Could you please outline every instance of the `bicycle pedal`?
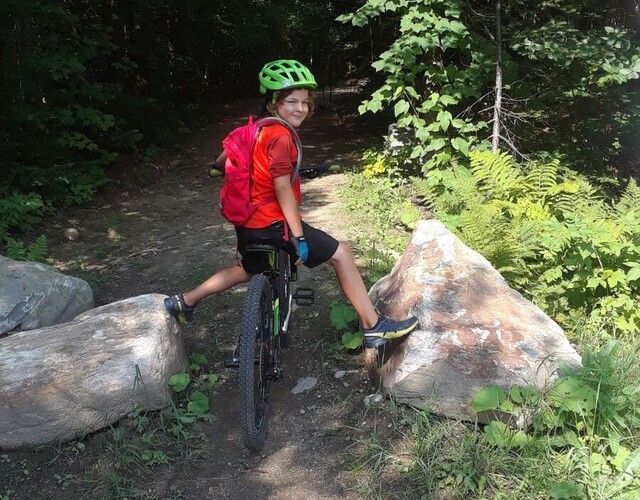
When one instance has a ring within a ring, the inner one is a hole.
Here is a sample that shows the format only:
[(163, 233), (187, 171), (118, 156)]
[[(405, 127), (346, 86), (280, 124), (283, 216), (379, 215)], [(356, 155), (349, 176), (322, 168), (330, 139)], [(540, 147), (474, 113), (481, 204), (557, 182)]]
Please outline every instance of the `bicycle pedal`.
[(297, 305), (302, 306), (311, 306), (314, 302), (315, 297), (313, 289), (309, 288), (298, 288), (293, 296), (294, 299)]
[(224, 366), (228, 368), (239, 368), (239, 357), (236, 349), (234, 352), (224, 360)]

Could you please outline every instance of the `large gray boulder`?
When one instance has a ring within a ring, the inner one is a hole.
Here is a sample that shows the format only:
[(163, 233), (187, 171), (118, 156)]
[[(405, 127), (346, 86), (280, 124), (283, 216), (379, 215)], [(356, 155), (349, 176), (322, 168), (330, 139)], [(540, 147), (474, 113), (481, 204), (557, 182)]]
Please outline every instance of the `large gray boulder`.
[(93, 307), (93, 293), (88, 283), (81, 279), (65, 275), (50, 266), (38, 263), (15, 261), (0, 255), (0, 334), (16, 330), (31, 330), (69, 321), (79, 314)]
[(131, 412), (137, 405), (151, 411), (170, 404), (172, 392), (167, 383), (169, 376), (188, 369), (188, 361), (177, 322), (166, 313), (162, 295), (150, 294), (127, 299), (97, 308), (82, 314), (71, 322), (27, 332), (20, 332), (0, 340), (0, 449), (16, 449), (66, 441), (107, 426)]
[(366, 359), (371, 378), (399, 402), (418, 407), (431, 407), (435, 412), (449, 417), (467, 419), (477, 417), (469, 405), (474, 394), (483, 387), (495, 385), (507, 388), (514, 384), (531, 385), (543, 388), (556, 378), (561, 363), (577, 368), (582, 362), (559, 326), (536, 306), (508, 286), (501, 276), (484, 257), (467, 247), (437, 220), (419, 222), (403, 255), (390, 273), (374, 285), (369, 294), (381, 313), (402, 319), (412, 313), (419, 318), (419, 329), (406, 337), (381, 348), (367, 350)]

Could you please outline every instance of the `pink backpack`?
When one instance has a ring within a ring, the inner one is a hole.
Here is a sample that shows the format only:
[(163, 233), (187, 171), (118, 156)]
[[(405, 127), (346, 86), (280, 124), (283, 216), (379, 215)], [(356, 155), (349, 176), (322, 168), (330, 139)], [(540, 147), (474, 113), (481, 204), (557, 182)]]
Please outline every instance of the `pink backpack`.
[(268, 117), (255, 120), (249, 116), (248, 124), (232, 130), (223, 141), (223, 148), (227, 155), (225, 166), (225, 179), (220, 192), (220, 207), (223, 217), (236, 226), (242, 226), (259, 207), (271, 202), (276, 199), (266, 199), (256, 204), (251, 201), (253, 157), (254, 147), (261, 128), (266, 125), (278, 123), (288, 128), (294, 141), (298, 155), (291, 181), (292, 185), (298, 174), (302, 159), (302, 148), (298, 135), (291, 125), (279, 118), (273, 117)]

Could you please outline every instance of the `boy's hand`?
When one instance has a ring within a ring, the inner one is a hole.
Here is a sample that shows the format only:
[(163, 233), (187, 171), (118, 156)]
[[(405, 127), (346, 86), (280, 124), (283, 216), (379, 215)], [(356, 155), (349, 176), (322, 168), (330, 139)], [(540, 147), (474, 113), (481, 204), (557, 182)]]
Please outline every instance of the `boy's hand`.
[(300, 237), (292, 237), (291, 241), (295, 249), (299, 259), (297, 263), (301, 263), (305, 262), (308, 258), (309, 254), (309, 249), (308, 244), (303, 235)]

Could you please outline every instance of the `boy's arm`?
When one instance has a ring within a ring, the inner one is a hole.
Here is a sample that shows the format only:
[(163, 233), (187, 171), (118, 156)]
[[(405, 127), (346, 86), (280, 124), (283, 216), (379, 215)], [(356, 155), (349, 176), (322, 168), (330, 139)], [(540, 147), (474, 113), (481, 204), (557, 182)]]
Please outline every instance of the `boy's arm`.
[(298, 204), (290, 183), (290, 174), (279, 176), (273, 179), (276, 197), (279, 203), (285, 218), (291, 230), (291, 235), (294, 237), (299, 237), (303, 236), (303, 232), (300, 215), (298, 209)]

